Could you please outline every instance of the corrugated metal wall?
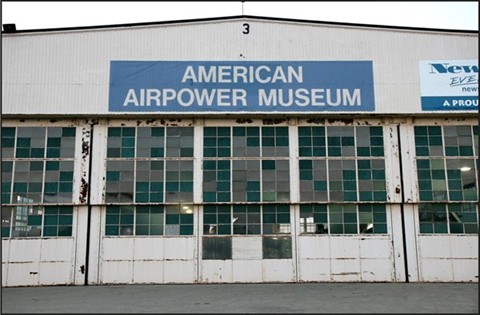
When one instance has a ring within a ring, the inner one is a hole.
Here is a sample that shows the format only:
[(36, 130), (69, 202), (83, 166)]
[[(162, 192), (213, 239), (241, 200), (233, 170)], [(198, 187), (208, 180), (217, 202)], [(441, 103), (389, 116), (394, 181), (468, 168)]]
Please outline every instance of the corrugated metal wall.
[[(99, 115), (108, 113), (109, 69), (110, 61), (117, 60), (155, 61), (159, 60), (184, 61), (218, 60), (231, 61), (309, 61), (373, 60), (376, 113), (417, 113), (420, 109), (420, 88), (418, 68), (418, 60), (478, 59), (478, 36), (471, 34), (446, 33), (324, 25), (309, 23), (264, 21), (248, 18), (235, 20), (107, 29), (21, 34), (2, 34), (3, 47), (2, 88), (3, 114), (70, 114)], [(249, 24), (249, 34), (243, 34), (245, 22)]]

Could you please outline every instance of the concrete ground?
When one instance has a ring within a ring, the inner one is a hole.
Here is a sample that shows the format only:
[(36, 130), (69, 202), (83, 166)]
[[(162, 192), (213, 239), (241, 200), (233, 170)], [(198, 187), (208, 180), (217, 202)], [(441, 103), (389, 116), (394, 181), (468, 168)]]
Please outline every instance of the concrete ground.
[(467, 313), (479, 313), (478, 283), (306, 283), (296, 284), (276, 283), (274, 284), (180, 284), (146, 285), (58, 286), (30, 287), (2, 288), (2, 314), (13, 313), (62, 313), (66, 314), (79, 313), (262, 313), (448, 313), (452, 314)]

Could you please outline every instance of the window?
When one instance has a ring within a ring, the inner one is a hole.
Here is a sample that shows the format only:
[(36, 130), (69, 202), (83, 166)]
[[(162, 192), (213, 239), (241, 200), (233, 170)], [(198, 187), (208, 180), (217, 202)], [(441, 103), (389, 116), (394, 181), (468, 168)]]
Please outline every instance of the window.
[(178, 235), (193, 235), (193, 205), (189, 204), (182, 204), (180, 205), (115, 205), (107, 206), (106, 211), (106, 222), (105, 235), (110, 236), (132, 235), (141, 236)]
[(350, 201), (369, 202), (373, 201), (383, 202), (387, 201), (386, 190), (385, 164), (382, 127), (372, 126), (318, 126), (312, 127), (302, 126), (298, 128), (299, 154), (300, 190), (300, 201), (331, 201), (335, 202)]
[(233, 234), (256, 235), (261, 234), (261, 206), (249, 204), (250, 205), (242, 204), (233, 205)]
[(207, 260), (221, 260), (232, 259), (232, 241), (231, 237), (203, 237), (202, 242), (203, 251), (202, 252), (202, 259)]
[(302, 204), (300, 207), (300, 233), (305, 234), (387, 234), (386, 208), (384, 204)]
[(44, 204), (72, 203), (76, 128), (72, 127), (2, 127), (2, 204), (18, 204), (27, 199), (29, 203)]
[(288, 259), (292, 258), (292, 251), (291, 236), (264, 236), (262, 241), (263, 243), (263, 259)]
[(109, 127), (108, 131), (107, 154), (106, 197), (106, 203), (133, 203), (142, 204), (166, 202), (181, 203), (193, 201), (193, 127)]
[(25, 205), (2, 207), (2, 238), (15, 237), (67, 237), (72, 236), (73, 206), (47, 206)]
[[(231, 237), (224, 237), (235, 235), (263, 235), (263, 244), (264, 258), (291, 258), (291, 240), (290, 233), (291, 229), (290, 218), (290, 206), (287, 204), (247, 204), (225, 205), (205, 205), (204, 210), (203, 229), (204, 259), (231, 259)], [(214, 258), (217, 257), (226, 257), (229, 255), (230, 258)], [(217, 237), (220, 241), (214, 241)], [(205, 254), (205, 250), (210, 251)]]
[(257, 202), (262, 201), (267, 202), (290, 201), (288, 127), (271, 127), (267, 126), (255, 127), (239, 127), (204, 127), (203, 197), (204, 202)]
[(2, 149), (2, 237), (60, 237), (72, 235), (73, 206), (67, 205), (73, 203), (73, 193), (75, 150), (76, 127), (2, 127), (1, 145)]
[(477, 206), (473, 203), (452, 204), (438, 203), (423, 203), (419, 205), (420, 233), (431, 234), (433, 233), (438, 234), (477, 234), (478, 232)]
[(417, 176), (419, 188), (419, 200), (424, 201), (474, 201), (478, 200), (476, 172), (475, 161), (476, 157), (473, 152), (473, 131), (471, 126), (414, 126), (415, 136), (417, 172)]
[(477, 207), (474, 202), (478, 201), (478, 181), (475, 161), (478, 157), (478, 152), (474, 151), (478, 143), (478, 127), (461, 125), (457, 126), (414, 126), (418, 188), (420, 204), (419, 209), (420, 233), (433, 233), (437, 234), (456, 233), (466, 234), (471, 233), (478, 233)]

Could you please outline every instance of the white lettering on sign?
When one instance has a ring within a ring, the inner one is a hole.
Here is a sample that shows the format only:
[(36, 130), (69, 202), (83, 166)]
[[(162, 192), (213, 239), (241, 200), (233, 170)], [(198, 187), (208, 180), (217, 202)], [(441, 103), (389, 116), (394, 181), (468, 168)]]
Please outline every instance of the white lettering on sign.
[(293, 67), (295, 66), (281, 66), (271, 67), (266, 65), (254, 66), (200, 66), (195, 67), (193, 66), (187, 66), (187, 67), (182, 78), (183, 83), (190, 81), (196, 83), (263, 83), (303, 83), (303, 66)]
[(354, 89), (352, 92), (348, 89), (312, 89), (310, 90), (301, 88), (296, 90), (290, 89), (271, 89), (267, 92), (266, 90), (262, 89), (259, 90), (259, 106), (281, 106), (288, 107), (294, 105), (302, 107), (307, 106), (361, 106), (361, 94), (360, 89)]
[(134, 89), (129, 89), (126, 97), (122, 106), (134, 105), (132, 106), (168, 106), (170, 101), (175, 101), (183, 107), (191, 107), (194, 103), (198, 106), (247, 106), (247, 92), (243, 89), (193, 89), (183, 88), (178, 91), (166, 88), (167, 89), (140, 89), (137, 91)]

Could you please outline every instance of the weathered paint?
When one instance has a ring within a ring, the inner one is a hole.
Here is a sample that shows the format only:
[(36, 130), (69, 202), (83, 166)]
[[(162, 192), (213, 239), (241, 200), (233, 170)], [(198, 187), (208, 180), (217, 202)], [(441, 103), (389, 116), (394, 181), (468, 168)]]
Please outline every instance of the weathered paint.
[[(5, 61), (2, 73), (4, 85), (2, 91), (3, 114), (84, 115), (108, 115), (108, 103), (109, 68), (111, 60), (238, 60), (239, 51), (250, 60), (351, 60), (372, 60), (375, 86), (376, 113), (413, 114), (420, 112), (420, 79), (418, 75), (418, 61), (430, 56), (440, 56), (445, 60), (462, 58), (478, 60), (478, 34), (438, 32), (426, 30), (404, 30), (357, 26), (329, 25), (305, 22), (266, 21), (249, 17), (240, 17), (222, 21), (185, 22), (161, 25), (29, 33), (2, 34), (2, 56)], [(243, 34), (242, 23), (249, 23), (252, 31), (247, 35)], [(113, 49), (118, 43), (123, 43), (121, 49)], [(35, 57), (30, 54), (31, 50), (36, 52)], [(150, 49), (138, 49), (146, 46)]]
[(2, 240), (2, 245), (9, 249), (7, 256), (2, 250), (2, 270), (4, 267), (7, 273), (1, 285), (8, 286), (56, 285), (60, 284), (63, 285), (73, 284), (73, 270), (75, 263), (75, 257), (74, 253), (75, 245), (75, 239), (72, 237), (68, 238), (41, 238), (35, 239), (31, 238), (19, 239)]
[[(413, 125), (441, 124), (433, 119), (376, 119), (354, 120), (353, 125), (371, 125), (384, 126), (388, 195), (395, 193), (387, 206), (388, 235), (300, 235), (298, 204), (291, 204), (292, 259), (262, 259), (262, 236), (232, 236), (232, 260), (210, 261), (201, 259), (201, 239), (203, 228), (203, 214), (201, 193), (203, 126), (231, 126), (234, 120), (197, 118), (193, 120), (156, 120), (142, 121), (130, 119), (120, 120), (99, 120), (93, 127), (93, 148), (106, 147), (108, 125), (137, 126), (186, 125), (195, 127), (194, 173), (196, 192), (194, 196), (195, 208), (194, 236), (126, 237), (104, 237), (105, 213), (104, 197), (105, 181), (105, 150), (92, 150), (92, 169), (91, 223), (88, 283), (158, 283), (235, 282), (375, 281), (406, 281), (403, 246), (406, 246), (409, 281), (469, 282), (478, 280), (478, 240), (475, 235), (420, 235), (418, 225), (417, 193)], [(86, 254), (87, 204), (74, 207), (72, 238), (15, 238), (2, 240), (2, 286), (9, 286), (51, 284), (83, 284)], [(341, 126), (352, 122), (336, 119), (317, 121), (300, 119), (277, 120), (273, 123), (289, 126), (290, 156), (291, 175), (298, 172), (296, 125), (321, 124)], [(90, 142), (90, 121), (64, 120), (49, 122), (42, 120), (23, 120), (22, 126), (77, 126), (77, 144)], [(80, 179), (87, 179), (89, 168), (87, 151), (78, 150), (74, 175), (76, 200), (82, 204)], [(299, 200), (298, 176), (291, 176), (291, 200)], [(446, 119), (441, 125), (476, 124), (472, 119)], [(401, 194), (404, 194), (405, 245), (403, 243), (401, 221)], [(248, 126), (262, 126), (262, 119), (249, 119)], [(402, 155), (398, 155), (397, 125), (399, 126)], [(396, 193), (400, 179), (404, 181), (404, 191)], [(15, 126), (17, 121), (7, 120), (3, 126)], [(400, 160), (404, 166), (402, 175), (397, 166)]]
[(420, 281), (433, 282), (448, 282), (452, 281), (459, 282), (471, 282), (478, 281), (478, 235), (418, 235), (418, 252)]
[(303, 235), (299, 237), (299, 258), (300, 264), (299, 269), (300, 281), (334, 281), (338, 282), (347, 281), (395, 281), (394, 276), (393, 252), (391, 238), (390, 236), (380, 235), (376, 236), (368, 235), (339, 236), (325, 235)]

